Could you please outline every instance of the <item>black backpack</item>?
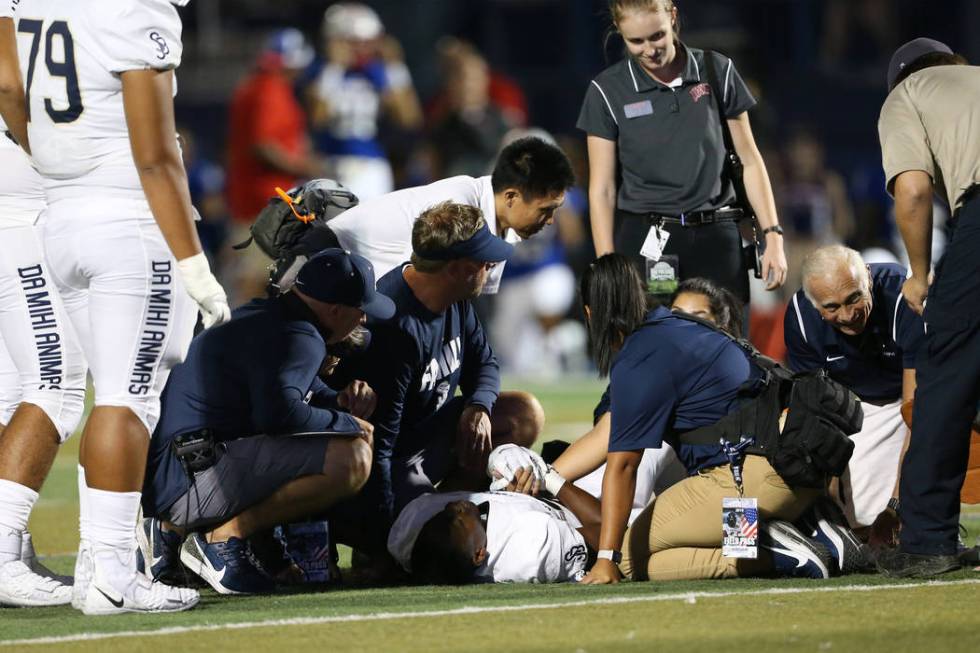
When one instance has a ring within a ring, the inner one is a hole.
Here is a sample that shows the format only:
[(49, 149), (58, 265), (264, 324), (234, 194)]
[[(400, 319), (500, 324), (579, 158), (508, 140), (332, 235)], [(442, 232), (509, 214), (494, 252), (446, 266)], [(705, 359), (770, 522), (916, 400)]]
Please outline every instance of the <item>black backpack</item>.
[[(726, 336), (742, 348), (758, 374), (743, 386), (741, 406), (714, 424), (677, 434), (680, 443), (692, 445), (719, 445), (722, 439), (736, 445), (744, 438), (753, 438), (755, 443), (747, 449), (747, 453), (763, 455), (789, 486), (803, 488), (825, 488), (830, 476), (840, 476), (846, 469), (855, 445), (848, 436), (860, 431), (863, 424), (863, 413), (860, 402), (855, 394), (829, 377), (825, 370), (794, 373), (756, 350), (748, 341), (735, 338), (708, 321), (675, 312), (675, 317), (698, 323)], [(785, 411), (785, 421), (780, 426)]]

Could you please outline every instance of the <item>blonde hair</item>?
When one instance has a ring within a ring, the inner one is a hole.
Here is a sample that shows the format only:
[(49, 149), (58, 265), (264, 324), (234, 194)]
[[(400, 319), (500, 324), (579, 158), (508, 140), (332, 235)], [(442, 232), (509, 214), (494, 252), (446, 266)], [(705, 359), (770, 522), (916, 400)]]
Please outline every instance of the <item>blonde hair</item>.
[(652, 11), (657, 12), (662, 11), (668, 14), (672, 12), (675, 7), (673, 0), (609, 0), (609, 10), (612, 21), (617, 26), (627, 13), (635, 11)]
[(479, 208), (450, 201), (446, 201), (426, 209), (414, 223), (412, 233), (412, 250), (411, 263), (418, 271), (431, 273), (440, 271), (449, 262), (445, 260), (434, 260), (422, 258), (415, 252), (422, 251), (438, 251), (469, 239), (486, 224)]

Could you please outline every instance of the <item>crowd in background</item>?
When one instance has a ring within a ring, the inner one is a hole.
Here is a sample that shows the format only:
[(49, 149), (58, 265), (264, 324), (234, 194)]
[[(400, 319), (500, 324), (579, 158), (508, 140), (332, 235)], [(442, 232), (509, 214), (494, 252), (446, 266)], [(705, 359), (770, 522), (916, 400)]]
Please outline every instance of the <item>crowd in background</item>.
[[(371, 7), (358, 3), (334, 3), (311, 40), (295, 27), (270, 31), (228, 102), (227, 133), (206, 155), (189, 129), (182, 130), (185, 159), (202, 241), (235, 305), (263, 292), (266, 260), (255, 250), (233, 250), (231, 246), (246, 239), (248, 226), (278, 186), (286, 189), (307, 178), (337, 178), (362, 199), (460, 174), (474, 176), (488, 174), (499, 149), (517, 134), (535, 133), (560, 144), (574, 164), (578, 186), (569, 192), (554, 224), (533, 240), (519, 243), (498, 296), (481, 300), (480, 309), (498, 344), (501, 367), (512, 374), (556, 376), (586, 370), (585, 337), (574, 301), (574, 281), (593, 257), (586, 189), (588, 173), (584, 134), (570, 129), (551, 134), (537, 127), (555, 124), (545, 115), (533, 115), (525, 89), (503, 70), (497, 70), (475, 44), (454, 36), (441, 37), (425, 55), (433, 59), (440, 78), (434, 92), (419, 96), (401, 44)], [(800, 261), (818, 246), (843, 242), (863, 252), (868, 262), (898, 261), (904, 256), (877, 160), (870, 158), (839, 169), (831, 161), (823, 128), (803, 121), (789, 124), (768, 104), (766, 82), (749, 80), (761, 104), (751, 114), (772, 182), (780, 223), (785, 227), (790, 276), (781, 292), (769, 293), (753, 287), (750, 333), (759, 349), (780, 359), (783, 354), (781, 318), (786, 301), (800, 287)], [(827, 77), (847, 83), (874, 83), (869, 71), (880, 71), (880, 56), (901, 39), (892, 17), (874, 0), (825, 3), (819, 65)], [(941, 249), (944, 237), (937, 231), (933, 246)], [(521, 339), (501, 337), (506, 333), (522, 333)], [(702, 16), (695, 22), (710, 26), (711, 21)]]

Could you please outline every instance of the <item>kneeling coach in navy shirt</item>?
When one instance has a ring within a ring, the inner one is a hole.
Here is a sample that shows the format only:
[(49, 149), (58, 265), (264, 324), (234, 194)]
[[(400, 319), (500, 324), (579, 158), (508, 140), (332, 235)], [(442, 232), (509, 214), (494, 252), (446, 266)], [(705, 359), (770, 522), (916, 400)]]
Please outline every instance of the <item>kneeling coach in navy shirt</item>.
[(817, 249), (804, 260), (802, 272), (803, 286), (793, 297), (785, 312), (784, 329), (788, 366), (796, 372), (825, 369), (830, 377), (855, 393), (861, 399), (864, 418), (862, 430), (851, 437), (856, 445), (846, 473), (841, 477), (838, 499), (852, 527), (873, 526), (871, 544), (887, 544), (897, 527), (898, 481), (903, 449), (910, 432), (902, 417), (902, 402), (912, 402), (915, 389), (915, 360), (925, 336), (923, 319), (907, 306), (901, 292), (908, 272), (897, 264), (865, 264), (857, 251), (838, 245)]
[(141, 550), (149, 575), (165, 579), (177, 564), (177, 549), (184, 533), (189, 533), (180, 550), (180, 560), (221, 593), (252, 593), (272, 590), (272, 583), (252, 564), (244, 538), (273, 526), (317, 514), (362, 488), (370, 472), (373, 427), (366, 420), (373, 409), (373, 394), (364, 382), (354, 381), (338, 395), (319, 378), (329, 360), (329, 348), (343, 341), (369, 315), (380, 320), (393, 316), (393, 301), (375, 290), (374, 272), (368, 260), (339, 249), (327, 249), (314, 256), (300, 269), (293, 291), (273, 299), (255, 300), (235, 310), (230, 322), (203, 332), (193, 340), (185, 361), (174, 369), (163, 394), (161, 418), (151, 440), (143, 499), (144, 512), (154, 518), (145, 520), (140, 529)]
[(374, 416), (376, 448), (371, 490), (378, 507), (387, 518), (422, 492), (429, 492), (455, 469), (461, 471), (468, 482), (472, 477), (485, 484), (487, 458), (492, 448), (510, 441), (527, 447), (533, 444), (543, 424), (543, 412), (535, 397), (524, 392), (501, 392), (498, 364), (471, 301), (480, 294), (491, 270), (510, 256), (514, 247), (490, 233), (479, 208), (446, 201), (423, 212), (413, 225), (411, 262), (400, 265), (379, 279), (378, 290), (395, 300), (396, 316), (390, 321), (370, 324), (372, 343), (363, 359), (355, 365), (355, 376), (365, 379), (378, 393), (378, 408)]

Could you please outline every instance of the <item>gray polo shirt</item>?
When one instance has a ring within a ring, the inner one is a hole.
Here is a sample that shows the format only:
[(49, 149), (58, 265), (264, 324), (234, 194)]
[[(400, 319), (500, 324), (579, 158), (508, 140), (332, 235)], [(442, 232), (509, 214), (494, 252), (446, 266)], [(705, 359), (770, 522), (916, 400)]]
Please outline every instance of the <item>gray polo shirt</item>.
[[(735, 196), (731, 185), (721, 180), (725, 152), (722, 129), (706, 73), (704, 51), (679, 44), (678, 57), (682, 48), (687, 54), (687, 62), (680, 78), (670, 85), (662, 84), (651, 77), (629, 56), (600, 73), (589, 85), (576, 126), (591, 135), (615, 141), (622, 175), (617, 204), (620, 209), (638, 213), (652, 212), (671, 215), (692, 211), (716, 209), (732, 202)], [(755, 100), (730, 59), (715, 52), (713, 59), (717, 78), (723, 94), (722, 103), (727, 118), (735, 118), (755, 105)]]

